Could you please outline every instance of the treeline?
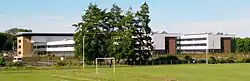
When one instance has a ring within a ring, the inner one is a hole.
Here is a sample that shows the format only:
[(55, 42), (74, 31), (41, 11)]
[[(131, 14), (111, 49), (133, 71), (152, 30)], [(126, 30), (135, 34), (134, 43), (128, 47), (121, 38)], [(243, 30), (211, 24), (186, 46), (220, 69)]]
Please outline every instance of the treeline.
[(32, 32), (32, 30), (26, 29), (13, 28), (8, 30), (7, 30), (4, 32), (0, 32), (0, 52), (14, 50), (16, 48), (17, 44), (16, 39), (17, 41), (17, 37), (14, 35), (17, 34), (19, 32)]
[(236, 38), (235, 40), (236, 48), (236, 52), (239, 53), (250, 53), (250, 38)]
[(143, 61), (147, 60), (151, 57), (151, 53), (153, 49), (152, 43), (152, 39), (150, 36), (152, 33), (151, 29), (148, 24), (149, 24), (150, 20), (149, 15), (149, 7), (147, 3), (143, 3), (140, 8), (139, 11), (133, 12), (132, 13), (132, 8), (130, 8), (126, 11), (122, 10), (119, 6), (114, 4), (112, 8), (108, 10), (109, 9), (100, 9), (97, 5), (93, 4), (90, 4), (82, 16), (82, 21), (75, 24), (73, 26), (77, 28), (76, 33), (74, 36), (75, 46), (74, 44), (75, 52), (75, 56), (78, 57), (82, 57), (83, 53), (83, 36), (84, 38), (84, 44), (85, 60), (89, 61), (93, 61), (97, 58), (114, 57), (120, 61), (121, 59), (125, 59), (128, 61), (133, 61), (138, 60)]

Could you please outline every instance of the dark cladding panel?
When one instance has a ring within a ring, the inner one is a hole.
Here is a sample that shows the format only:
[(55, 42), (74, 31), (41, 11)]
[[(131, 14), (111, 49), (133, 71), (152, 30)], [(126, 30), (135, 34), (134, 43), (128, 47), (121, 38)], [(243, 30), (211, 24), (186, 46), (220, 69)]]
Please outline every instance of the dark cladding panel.
[(221, 38), (221, 51), (225, 53), (231, 53), (232, 49), (231, 51), (232, 45), (232, 38)]
[(174, 37), (165, 37), (165, 47), (166, 53), (171, 54), (176, 54), (176, 39), (178, 38)]

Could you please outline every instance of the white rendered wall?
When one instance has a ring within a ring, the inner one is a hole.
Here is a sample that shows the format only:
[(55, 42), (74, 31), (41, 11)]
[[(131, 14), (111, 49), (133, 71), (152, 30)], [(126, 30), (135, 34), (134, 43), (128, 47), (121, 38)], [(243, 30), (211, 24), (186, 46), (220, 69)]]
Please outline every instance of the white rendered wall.
[(152, 39), (154, 43), (153, 46), (154, 44), (155, 49), (165, 49), (165, 35), (163, 34), (154, 34), (152, 37)]
[(221, 37), (218, 35), (208, 35), (208, 39), (207, 37), (208, 40), (208, 44), (207, 42), (208, 49), (221, 49)]
[(170, 33), (166, 34), (153, 34), (152, 37), (152, 41), (155, 43), (153, 44), (156, 50), (164, 50), (165, 48), (165, 37), (178, 37), (182, 34), (178, 33)]

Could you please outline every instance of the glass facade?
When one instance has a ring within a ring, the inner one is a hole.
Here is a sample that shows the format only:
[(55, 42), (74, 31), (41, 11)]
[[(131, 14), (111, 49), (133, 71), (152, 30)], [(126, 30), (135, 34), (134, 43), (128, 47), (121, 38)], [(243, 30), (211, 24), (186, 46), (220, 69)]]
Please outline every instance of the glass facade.
[(207, 40), (207, 38), (205, 37), (203, 38), (189, 38), (179, 39), (176, 41), (192, 41), (203, 40)]
[(67, 47), (74, 47), (74, 44), (63, 44), (61, 45), (37, 45), (39, 46), (34, 45), (33, 48), (54, 48)]

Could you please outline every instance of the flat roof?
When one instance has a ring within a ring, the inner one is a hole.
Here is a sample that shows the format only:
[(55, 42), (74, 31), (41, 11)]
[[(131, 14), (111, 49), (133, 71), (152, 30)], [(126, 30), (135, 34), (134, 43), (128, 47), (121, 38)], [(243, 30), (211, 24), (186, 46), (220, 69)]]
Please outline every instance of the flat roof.
[(197, 33), (187, 34), (183, 34), (184, 36), (195, 35), (214, 35), (227, 36), (236, 36), (236, 34), (232, 33), (219, 33), (221, 34), (217, 33), (209, 32), (210, 33), (204, 32), (206, 33)]
[(210, 33), (204, 32), (206, 33), (193, 33), (183, 34), (184, 36), (193, 35), (207, 35), (212, 34), (214, 33)]
[(17, 36), (73, 36), (74, 34), (75, 33), (67, 32), (20, 32), (15, 35)]
[(159, 33), (154, 34), (152, 35), (164, 35), (166, 37), (177, 37), (181, 35), (181, 33), (169, 33), (165, 34)]

